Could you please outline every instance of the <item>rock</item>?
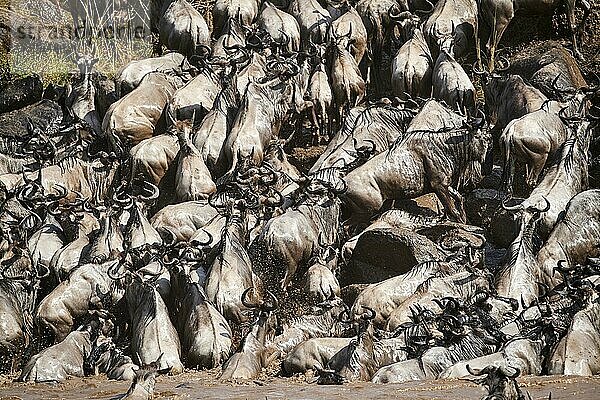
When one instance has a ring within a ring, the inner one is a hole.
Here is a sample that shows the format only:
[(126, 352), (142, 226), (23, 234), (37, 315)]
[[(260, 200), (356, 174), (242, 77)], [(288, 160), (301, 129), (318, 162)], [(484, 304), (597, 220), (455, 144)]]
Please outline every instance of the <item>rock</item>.
[(447, 249), (459, 247), (463, 247), (465, 243), (467, 243), (476, 248), (483, 247), (486, 242), (484, 235), (485, 235), (485, 230), (477, 226), (463, 224), (450, 221), (445, 221), (434, 225), (418, 229), (418, 233), (426, 237), (432, 241), (440, 245), (443, 249)]
[(375, 283), (406, 272), (418, 263), (435, 259), (439, 259), (443, 257), (438, 250), (435, 244), (424, 236), (407, 229), (399, 228), (379, 228), (362, 233), (353, 252), (348, 266), (341, 271), (340, 284), (345, 285), (353, 283)]
[(50, 126), (58, 126), (62, 120), (63, 115), (60, 105), (50, 100), (44, 99), (36, 103), (17, 110), (6, 113), (0, 115), (0, 136), (13, 137), (24, 137), (28, 135), (27, 127), (28, 119), (37, 127), (46, 132)]
[(43, 85), (39, 76), (35, 74), (18, 79), (13, 80), (3, 85), (0, 89), (0, 113), (4, 113), (19, 109), (37, 102), (42, 99)]
[(511, 213), (506, 212), (502, 207), (502, 201), (506, 193), (491, 189), (476, 189), (469, 194), (465, 199), (465, 210), (469, 221), (474, 225), (480, 226), (486, 230), (488, 234), (488, 239), (500, 247), (508, 247), (512, 241), (516, 238), (519, 228)]

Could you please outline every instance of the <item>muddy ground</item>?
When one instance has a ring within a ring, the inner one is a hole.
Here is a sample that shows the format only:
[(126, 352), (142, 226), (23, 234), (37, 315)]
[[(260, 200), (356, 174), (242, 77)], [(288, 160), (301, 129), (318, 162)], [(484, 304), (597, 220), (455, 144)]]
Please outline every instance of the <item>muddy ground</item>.
[[(340, 386), (319, 386), (309, 383), (313, 377), (273, 378), (276, 370), (266, 371), (261, 379), (243, 384), (220, 383), (218, 379), (219, 370), (197, 372), (193, 371), (176, 376), (160, 376), (157, 381), (155, 398), (164, 399), (200, 398), (213, 399), (345, 399), (355, 395), (367, 399), (479, 399), (485, 393), (482, 388), (470, 382), (461, 380), (413, 382), (402, 384), (379, 385), (368, 383), (357, 383)], [(109, 381), (103, 376), (69, 380), (57, 385), (20, 383), (12, 381), (16, 376), (0, 376), (0, 399), (115, 399), (127, 390), (129, 383)], [(514, 60), (514, 55), (522, 50), (526, 51), (531, 45), (551, 40), (557, 40), (569, 47), (565, 14), (558, 14), (553, 17), (516, 17), (503, 37), (504, 53)], [(551, 391), (553, 400), (560, 399), (595, 400), (600, 398), (600, 378), (562, 377), (526, 377), (518, 379), (523, 388), (529, 391), (533, 399), (547, 399)], [(595, 7), (586, 26), (582, 48), (586, 60), (581, 65), (585, 77), (593, 83), (598, 83), (594, 73), (600, 73), (600, 0), (591, 0)], [(291, 158), (301, 170), (306, 171), (325, 147), (300, 146), (291, 150)]]
[[(174, 377), (164, 376), (158, 377), (154, 398), (165, 399), (316, 399), (329, 400), (354, 398), (373, 399), (447, 400), (480, 399), (485, 393), (484, 389), (468, 381), (460, 380), (419, 381), (402, 384), (392, 384), (380, 385), (362, 382), (337, 386), (321, 386), (307, 382), (304, 378), (269, 378), (246, 383), (219, 383), (216, 379), (218, 371), (187, 372)], [(119, 381), (108, 381), (103, 377), (91, 377), (80, 379), (72, 379), (57, 385), (13, 383), (9, 380), (0, 383), (0, 400), (35, 399), (117, 399), (119, 395), (127, 391), (128, 383)], [(522, 388), (529, 392), (533, 400), (547, 399), (551, 391), (553, 400), (567, 399), (588, 400), (597, 400), (600, 395), (600, 377), (589, 378), (577, 377), (526, 377), (518, 379)]]

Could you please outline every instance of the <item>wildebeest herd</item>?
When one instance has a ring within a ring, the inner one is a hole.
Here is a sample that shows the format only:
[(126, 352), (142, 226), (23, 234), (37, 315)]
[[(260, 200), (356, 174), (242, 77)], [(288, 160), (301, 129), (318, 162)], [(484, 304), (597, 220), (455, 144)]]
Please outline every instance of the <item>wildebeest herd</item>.
[[(76, 57), (79, 74), (68, 86), (43, 85), (36, 75), (5, 82), (0, 96), (1, 206), (0, 351), (5, 372), (20, 372), (19, 380), (45, 382), (97, 374), (134, 382), (124, 398), (147, 398), (158, 373), (179, 374), (186, 368), (221, 368), (220, 380), (255, 379), (273, 364), (282, 376), (314, 370), (319, 384), (353, 381), (392, 382), (445, 378), (472, 378), (488, 386), (491, 398), (525, 399), (513, 379), (520, 374), (595, 375), (600, 371), (600, 192), (589, 188), (588, 174), (597, 166), (597, 128), (600, 117), (600, 92), (585, 81), (578, 65), (580, 35), (591, 6), (583, 0), (584, 19), (576, 25), (574, 1), (566, 2), (573, 52), (556, 43), (544, 49), (525, 77), (511, 72), (511, 64), (495, 50), (516, 9), (537, 13), (555, 9), (561, 1), (437, 0), (282, 1), (216, 0), (210, 24), (187, 0), (151, 0), (156, 56), (127, 63), (110, 80), (95, 71), (94, 48)], [(301, 172), (289, 161), (290, 150), (300, 143), (325, 146), (323, 154)], [(501, 263), (488, 260), (506, 247)], [(478, 46), (488, 27), (487, 45)]]

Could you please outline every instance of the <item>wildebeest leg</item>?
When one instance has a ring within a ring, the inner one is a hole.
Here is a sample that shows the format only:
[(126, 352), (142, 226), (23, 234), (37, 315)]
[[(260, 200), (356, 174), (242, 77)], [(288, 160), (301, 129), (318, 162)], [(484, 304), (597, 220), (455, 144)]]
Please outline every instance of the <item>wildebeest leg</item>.
[(466, 215), (464, 207), (464, 203), (462, 195), (457, 190), (450, 186), (448, 186), (448, 190), (454, 201), (455, 209), (459, 212), (460, 216), (460, 220), (459, 221), (463, 223), (466, 223)]
[(163, 54), (162, 45), (160, 42), (158, 35), (154, 34), (152, 36), (152, 47), (153, 49), (152, 54), (156, 56), (162, 56)]
[[(319, 145), (321, 140), (322, 134), (322, 127), (318, 120), (315, 109), (315, 108), (314, 104), (311, 108), (312, 122), (313, 126), (313, 145)], [(316, 136), (314, 133), (315, 132), (314, 128), (316, 128)]]
[(476, 22), (474, 32), (475, 41), (476, 49), (476, 53), (477, 65), (480, 70), (483, 68), (481, 56), (481, 41), (479, 35), (479, 23), (476, 19)]
[(492, 30), (487, 44), (487, 48), (489, 55), (489, 62), (488, 67), (490, 72), (494, 71), (495, 61), (495, 55), (496, 49), (507, 27), (514, 16), (514, 10), (511, 2), (510, 8), (502, 10), (494, 10), (495, 15), (492, 24)]
[[(569, 27), (571, 34), (572, 38), (573, 52), (575, 56), (578, 60), (583, 60), (583, 56), (579, 49), (578, 44), (578, 34), (580, 30), (577, 24), (575, 13), (576, 0), (567, 0), (566, 5), (567, 11), (566, 11), (569, 23)], [(585, 14), (583, 20), (581, 21), (585, 21)]]
[(464, 209), (461, 213), (462, 205), (462, 198), (459, 193), (460, 203), (460, 210), (457, 206), (457, 201), (453, 195), (451, 194), (451, 190), (450, 186), (439, 185), (433, 189), (434, 191), (439, 198), (443, 205), (446, 211), (452, 219), (462, 223), (466, 223), (466, 218), (464, 215)]
[(344, 106), (343, 104), (338, 106), (337, 123), (337, 129), (339, 130), (341, 129), (343, 125), (344, 111)]
[(328, 115), (325, 109), (323, 107), (320, 111), (320, 117), (321, 123), (323, 127), (326, 143), (330, 143), (329, 142), (331, 138), (331, 120)]
[(586, 0), (581, 0), (580, 3), (584, 11), (581, 22), (577, 28), (577, 35), (579, 40), (581, 41), (582, 39), (583, 31), (585, 24), (585, 23), (589, 16), (591, 11), (591, 4)]
[(515, 172), (515, 165), (514, 161), (511, 156), (510, 149), (510, 143), (507, 142), (503, 136), (501, 139), (501, 143), (503, 147), (504, 161), (503, 171), (502, 176), (502, 181), (504, 184), (504, 189), (508, 194), (512, 194), (514, 174)]
[(531, 188), (535, 187), (538, 181), (540, 175), (543, 169), (548, 155), (544, 154), (530, 161), (527, 165), (528, 171), (527, 179), (527, 183)]

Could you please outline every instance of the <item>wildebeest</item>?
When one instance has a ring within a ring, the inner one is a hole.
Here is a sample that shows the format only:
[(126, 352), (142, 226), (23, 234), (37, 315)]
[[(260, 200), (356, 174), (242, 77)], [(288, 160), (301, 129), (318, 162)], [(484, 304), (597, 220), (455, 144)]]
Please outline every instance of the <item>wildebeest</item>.
[(177, 168), (175, 192), (178, 198), (183, 201), (208, 199), (209, 196), (216, 191), (216, 187), (206, 166), (202, 156), (192, 141), (192, 136), (193, 120), (191, 121), (178, 121), (175, 125), (178, 134), (180, 146), (179, 161)]
[(159, 371), (159, 364), (160, 358), (148, 364), (143, 365), (135, 371), (135, 376), (127, 392), (122, 396), (118, 398), (121, 400), (129, 399), (132, 400), (148, 400), (153, 398), (156, 379), (156, 377)]
[(45, 349), (31, 358), (23, 369), (19, 378), (22, 381), (47, 382), (59, 382), (70, 377), (84, 377), (84, 363), (91, 353), (95, 341), (98, 336), (105, 333), (113, 324), (99, 316), (69, 334), (59, 343)]
[[(103, 130), (109, 139), (114, 150), (118, 154), (123, 154), (131, 147), (152, 136), (156, 133), (163, 133), (166, 128), (165, 123), (159, 124), (163, 110), (181, 83), (178, 79), (170, 77), (162, 73), (150, 73), (143, 78), (138, 87), (112, 105), (107, 112), (102, 123)], [(144, 107), (139, 107), (134, 106), (144, 98)]]
[(173, 278), (177, 281), (177, 292), (180, 297), (177, 322), (178, 329), (181, 333), (183, 358), (188, 365), (209, 368), (218, 366), (225, 362), (231, 353), (232, 339), (231, 329), (225, 319), (208, 300), (201, 282), (194, 282), (191, 275), (191, 271), (186, 271), (184, 266)]
[(515, 171), (515, 165), (518, 160), (525, 162), (527, 172), (526, 183), (533, 188), (538, 182), (539, 177), (548, 160), (553, 158), (559, 148), (567, 138), (567, 129), (559, 117), (560, 105), (554, 102), (549, 102), (539, 110), (527, 114), (510, 122), (503, 131), (499, 140), (504, 158), (504, 179), (507, 191), (512, 192), (512, 187)]
[(131, 343), (133, 360), (139, 365), (147, 364), (153, 360), (160, 360), (159, 365), (161, 369), (175, 375), (183, 372), (183, 365), (180, 360), (181, 354), (181, 348), (178, 334), (170, 320), (167, 307), (155, 288), (150, 284), (135, 277), (136, 281), (129, 285), (126, 291), (129, 313), (132, 323), (132, 334)]
[(441, 200), (448, 214), (454, 219), (462, 222), (466, 220), (462, 203), (462, 197), (457, 189), (467, 184), (477, 182), (481, 177), (481, 168), (491, 143), (490, 134), (480, 128), (473, 127), (466, 129), (455, 129), (444, 132), (415, 132), (397, 141), (389, 150), (378, 155), (347, 175), (344, 179), (349, 189), (343, 196), (352, 216), (351, 223), (355, 224), (366, 220), (381, 208), (385, 200), (417, 197), (430, 191), (435, 192)]
[(588, 150), (592, 132), (587, 122), (583, 122), (576, 128), (576, 132), (571, 132), (569, 139), (564, 142), (556, 155), (556, 159), (551, 164), (540, 182), (533, 190), (527, 199), (514, 206), (504, 205), (505, 209), (519, 212), (523, 218), (528, 218), (531, 214), (544, 207), (543, 203), (547, 200), (549, 204), (548, 210), (543, 212), (536, 228), (542, 238), (547, 238), (570, 199), (588, 187)]
[(239, 21), (241, 25), (249, 27), (253, 23), (257, 16), (259, 11), (260, 2), (256, 0), (217, 0), (214, 5), (213, 12), (213, 35), (217, 36), (223, 34), (227, 25), (228, 21), (235, 20)]
[(159, 22), (160, 42), (169, 49), (190, 57), (197, 53), (201, 45), (208, 46), (210, 43), (210, 33), (206, 22), (201, 14), (186, 0), (176, 0), (171, 2), (164, 12)]
[(255, 207), (244, 200), (236, 200), (233, 204), (225, 205), (230, 208), (226, 223), (222, 233), (220, 250), (219, 254), (212, 263), (205, 285), (206, 295), (216, 308), (228, 321), (241, 322), (247, 321), (249, 317), (245, 312), (248, 308), (242, 301), (242, 295), (249, 288), (253, 289), (253, 298), (260, 298), (262, 293), (262, 282), (252, 269), (252, 262), (246, 250), (247, 246), (246, 233), (247, 235), (246, 218), (247, 207)]
[(176, 52), (172, 52), (164, 55), (164, 56), (131, 61), (115, 73), (115, 87), (118, 98), (121, 98), (133, 90), (139, 85), (146, 75), (154, 72), (171, 73), (173, 74), (182, 73), (189, 70), (190, 66), (184, 55)]
[(432, 78), (433, 88), (433, 96), (437, 99), (443, 101), (453, 109), (465, 114), (469, 114), (473, 115), (475, 112), (475, 89), (473, 84), (464, 70), (451, 54), (453, 46), (452, 44), (448, 49), (441, 49), (433, 68)]
[[(306, 186), (306, 194), (284, 213), (268, 221), (255, 242), (257, 247), (261, 243), (271, 250), (271, 256), (284, 273), (281, 283), (282, 288), (286, 288), (291, 281), (293, 276), (300, 266), (307, 262), (319, 245), (319, 238), (322, 237), (322, 242), (333, 243), (338, 240), (340, 202), (336, 195), (345, 190), (340, 178), (322, 181), (316, 176)], [(294, 232), (293, 236), (289, 232)]]
[(284, 48), (285, 52), (300, 51), (301, 39), (300, 27), (296, 19), (291, 15), (278, 8), (269, 1), (264, 1), (261, 8), (259, 15), (256, 22), (258, 26), (267, 32), (275, 42), (284, 43)]
[[(423, 32), (434, 55), (438, 54), (438, 51), (445, 50), (449, 51), (452, 57), (460, 57), (466, 54), (469, 48), (469, 44), (474, 42), (478, 31), (478, 7), (476, 1), (472, 0), (440, 0), (436, 4), (431, 14), (423, 26)], [(448, 47), (450, 44), (454, 45), (452, 49)]]
[(122, 282), (115, 281), (108, 276), (108, 269), (115, 266), (119, 261), (115, 260), (99, 264), (86, 264), (79, 267), (70, 274), (68, 279), (60, 284), (40, 302), (36, 314), (37, 325), (48, 328), (54, 336), (54, 342), (59, 343), (70, 333), (76, 319), (86, 315), (92, 308), (107, 308), (114, 304), (123, 297), (124, 293)]
[(268, 290), (265, 300), (261, 303), (250, 303), (246, 297), (250, 289), (244, 291), (241, 300), (249, 310), (256, 309), (258, 313), (258, 317), (252, 326), (250, 331), (243, 340), (239, 351), (235, 353), (223, 366), (223, 371), (220, 377), (221, 380), (252, 379), (256, 378), (264, 367), (268, 366), (271, 354), (269, 349), (266, 346), (273, 337), (275, 327), (274, 314), (271, 313), (279, 306), (276, 299)]
[(430, 51), (420, 26), (420, 19), (409, 12), (404, 12), (397, 15), (390, 14), (390, 18), (394, 20), (400, 27), (401, 31), (405, 37), (405, 41), (396, 54), (392, 61), (391, 71), (392, 73), (391, 81), (393, 94), (404, 99), (407, 95), (413, 98), (420, 96), (426, 98), (430, 97), (432, 88), (431, 77), (433, 66), (433, 62)]

